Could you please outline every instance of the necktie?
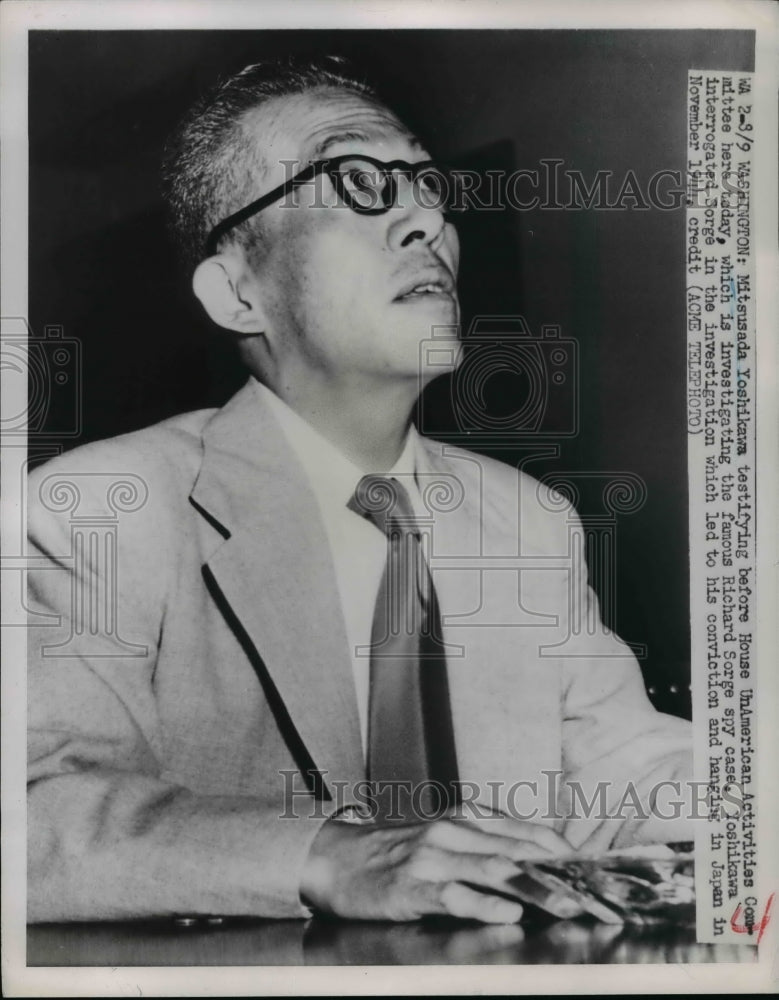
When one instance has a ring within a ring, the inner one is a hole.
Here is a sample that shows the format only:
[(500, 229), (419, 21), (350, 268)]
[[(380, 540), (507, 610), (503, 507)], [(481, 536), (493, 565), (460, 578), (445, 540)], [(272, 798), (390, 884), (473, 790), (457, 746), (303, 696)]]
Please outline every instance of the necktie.
[(445, 656), (437, 597), (423, 552), (419, 530), (407, 491), (397, 479), (366, 475), (360, 482), (348, 507), (371, 521), (387, 538), (387, 558), (375, 605), (371, 641), (368, 723), (368, 778), (372, 784), (379, 820), (431, 819), (458, 802), (458, 777)]

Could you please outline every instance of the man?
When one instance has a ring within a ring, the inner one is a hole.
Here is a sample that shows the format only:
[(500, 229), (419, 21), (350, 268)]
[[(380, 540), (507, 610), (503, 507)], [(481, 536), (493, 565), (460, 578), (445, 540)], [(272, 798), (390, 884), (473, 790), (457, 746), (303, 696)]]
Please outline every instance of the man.
[[(629, 782), (644, 803), (658, 782), (689, 774), (689, 726), (651, 709), (633, 657), (613, 635), (577, 626), (594, 601), (571, 543), (578, 521), (558, 497), (508, 466), (421, 438), (409, 422), (420, 385), (442, 370), (420, 368), (423, 343), (437, 330), (436, 349), (457, 364), (457, 232), (444, 214), (440, 179), (422, 146), (370, 90), (330, 62), (248, 67), (201, 102), (181, 128), (168, 163), (169, 198), (197, 296), (214, 322), (234, 338), (252, 378), (222, 410), (187, 414), (139, 432), (71, 452), (34, 473), (29, 487), (31, 539), (29, 909), (32, 920), (107, 918), (186, 913), (303, 917), (318, 909), (344, 917), (410, 919), (439, 912), (493, 923), (519, 920), (521, 906), (499, 894), (521, 860), (656, 839), (681, 839), (679, 824), (640, 817), (570, 819), (557, 808), (575, 786), (589, 795), (602, 782), (611, 807)], [(365, 798), (365, 779), (408, 786), (404, 803)], [(438, 791), (438, 799), (415, 794), (423, 785)], [(519, 785), (532, 796), (518, 808)]]

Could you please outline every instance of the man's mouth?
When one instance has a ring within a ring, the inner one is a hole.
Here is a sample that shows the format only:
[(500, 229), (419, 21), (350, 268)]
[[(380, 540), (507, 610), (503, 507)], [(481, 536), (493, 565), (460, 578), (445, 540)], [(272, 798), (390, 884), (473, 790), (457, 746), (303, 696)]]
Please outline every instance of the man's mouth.
[(449, 275), (441, 273), (432, 277), (428, 276), (410, 280), (395, 297), (394, 301), (407, 301), (415, 299), (420, 299), (430, 296), (442, 296), (453, 297), (454, 285)]
[(398, 297), (400, 301), (431, 295), (439, 295), (448, 294), (441, 283), (426, 283), (416, 286), (408, 292)]

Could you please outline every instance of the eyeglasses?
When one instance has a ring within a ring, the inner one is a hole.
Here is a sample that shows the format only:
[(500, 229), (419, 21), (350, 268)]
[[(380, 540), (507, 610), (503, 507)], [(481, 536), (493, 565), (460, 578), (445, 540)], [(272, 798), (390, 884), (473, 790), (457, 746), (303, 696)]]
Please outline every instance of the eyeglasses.
[(377, 215), (385, 213), (397, 203), (397, 176), (407, 177), (412, 183), (412, 198), (419, 207), (441, 210), (445, 215), (463, 208), (456, 194), (458, 187), (456, 174), (448, 172), (429, 160), (413, 164), (402, 160), (386, 162), (367, 156), (346, 155), (314, 161), (284, 183), (226, 218), (212, 229), (206, 241), (206, 256), (216, 254), (220, 239), (230, 230), (301, 186), (312, 182), (317, 176), (325, 174), (330, 178), (338, 198), (350, 209), (358, 214)]

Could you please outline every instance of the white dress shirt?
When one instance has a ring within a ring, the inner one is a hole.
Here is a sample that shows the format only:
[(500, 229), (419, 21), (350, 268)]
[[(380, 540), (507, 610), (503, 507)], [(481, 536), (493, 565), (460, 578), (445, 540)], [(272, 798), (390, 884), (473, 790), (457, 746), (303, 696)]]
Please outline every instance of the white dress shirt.
[[(366, 650), (370, 643), (375, 604), (387, 556), (387, 541), (381, 530), (347, 506), (364, 472), (266, 386), (254, 380), (257, 392), (264, 397), (278, 421), (291, 447), (304, 467), (320, 507), (332, 555), (353, 669), (364, 756), (367, 752), (369, 679), (370, 660)], [(390, 470), (370, 470), (371, 474), (396, 476), (407, 490), (413, 510), (419, 514), (427, 513), (417, 483), (418, 432), (411, 425), (399, 459)]]

